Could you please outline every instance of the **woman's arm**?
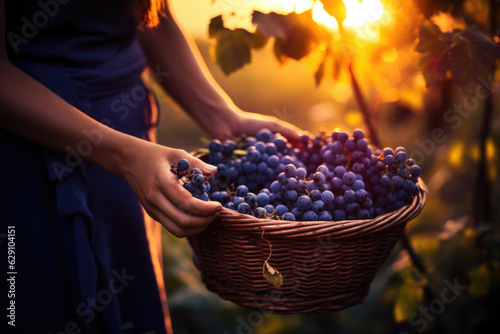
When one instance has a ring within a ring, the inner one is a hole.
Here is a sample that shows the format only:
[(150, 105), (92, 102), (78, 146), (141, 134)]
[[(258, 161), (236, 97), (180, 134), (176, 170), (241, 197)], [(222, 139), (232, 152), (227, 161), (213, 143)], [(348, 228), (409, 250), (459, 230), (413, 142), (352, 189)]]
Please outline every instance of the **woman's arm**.
[(198, 124), (213, 137), (223, 139), (228, 133), (236, 136), (243, 133), (252, 134), (265, 127), (275, 132), (280, 132), (290, 140), (298, 140), (301, 131), (296, 127), (275, 117), (245, 112), (236, 107), (232, 101), (219, 86), (212, 77), (192, 39), (189, 35), (185, 35), (177, 24), (171, 12), (167, 10), (167, 17), (162, 19), (158, 27), (150, 29), (143, 28), (139, 35), (139, 39), (148, 59), (151, 68), (170, 73), (166, 78), (161, 78), (161, 85)]
[(0, 92), (0, 128), (17, 135), (48, 149), (65, 154), (68, 146), (75, 148), (91, 134), (97, 139), (92, 151), (85, 158), (126, 179), (133, 189), (146, 210), (153, 218), (161, 223), (174, 235), (185, 236), (201, 232), (214, 219), (222, 207), (217, 202), (205, 202), (195, 199), (184, 189), (178, 183), (176, 176), (170, 172), (170, 166), (182, 158), (189, 159), (191, 167), (199, 167), (207, 174), (215, 172), (214, 168), (189, 155), (184, 151), (160, 146), (117, 131), (103, 125), (67, 103), (43, 85), (10, 63), (6, 55), (5, 40), (4, 0), (0, 0)]

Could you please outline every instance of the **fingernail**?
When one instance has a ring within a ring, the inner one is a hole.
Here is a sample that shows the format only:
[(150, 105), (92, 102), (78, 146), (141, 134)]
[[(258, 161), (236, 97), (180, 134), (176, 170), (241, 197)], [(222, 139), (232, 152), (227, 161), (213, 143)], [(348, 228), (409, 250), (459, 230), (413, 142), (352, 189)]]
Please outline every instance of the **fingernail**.
[(216, 171), (217, 169), (217, 167), (212, 165), (206, 164), (205, 167), (208, 172), (212, 173)]

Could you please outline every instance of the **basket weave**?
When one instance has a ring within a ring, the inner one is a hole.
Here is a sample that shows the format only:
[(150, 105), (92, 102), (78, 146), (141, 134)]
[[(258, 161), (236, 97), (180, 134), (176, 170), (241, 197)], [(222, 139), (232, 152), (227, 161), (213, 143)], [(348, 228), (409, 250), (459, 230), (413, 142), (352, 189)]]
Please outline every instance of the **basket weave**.
[[(245, 308), (266, 313), (300, 314), (323, 313), (337, 311), (363, 303), (369, 291), (372, 280), (403, 234), (406, 224), (420, 213), (425, 203), (428, 190), (423, 181), (419, 180), (421, 190), (411, 203), (396, 211), (371, 219), (361, 220), (294, 222), (257, 218), (224, 208), (216, 220), (203, 233), (187, 238), (194, 252), (194, 261), (201, 274), (202, 280), (208, 289), (221, 297)], [(268, 262), (283, 275), (283, 285), (277, 289), (263, 278), (263, 265), (270, 255), (270, 243), (272, 247), (272, 254)]]

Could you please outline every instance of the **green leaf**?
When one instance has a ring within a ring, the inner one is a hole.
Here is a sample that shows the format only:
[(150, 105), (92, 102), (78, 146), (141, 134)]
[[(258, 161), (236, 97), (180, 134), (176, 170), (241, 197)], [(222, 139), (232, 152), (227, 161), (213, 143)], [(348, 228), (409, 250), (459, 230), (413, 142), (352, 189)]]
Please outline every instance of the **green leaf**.
[(218, 32), (219, 32), (226, 29), (227, 31), (227, 28), (225, 28), (223, 23), (222, 14), (211, 19), (209, 26), (208, 33), (209, 31), (209, 37), (211, 38), (215, 38)]
[(447, 72), (450, 66), (449, 63), (447, 53), (437, 54), (438, 55), (428, 54), (424, 55), (420, 60), (420, 64), (421, 68), (427, 87), (430, 87), (432, 85), (445, 79), (447, 75)]
[(407, 321), (414, 312), (418, 311), (420, 305), (423, 299), (423, 283), (415, 281), (413, 276), (409, 276), (400, 287), (397, 292), (393, 310), (394, 317), (396, 322), (403, 322)]
[(342, 22), (346, 17), (346, 7), (343, 1), (341, 0), (320, 0), (322, 1), (324, 10), (330, 15), (334, 17), (335, 17), (338, 22)]
[(437, 13), (442, 12), (458, 13), (463, 7), (464, 0), (414, 0), (415, 5), (419, 8), (423, 15), (428, 18)]
[(215, 61), (220, 67), (226, 75), (227, 75), (243, 67), (243, 66), (251, 61), (251, 56), (249, 40), (252, 34), (243, 29), (238, 29), (232, 30), (227, 29), (219, 31), (216, 35), (216, 40), (214, 48), (214, 54)]
[(322, 28), (313, 20), (311, 11), (306, 11), (300, 14), (292, 13), (284, 15), (273, 12), (266, 14), (258, 11), (254, 11), (252, 17), (252, 21), (263, 34), (267, 37), (275, 37), (274, 50), (276, 56), (279, 61), (283, 62), (285, 57), (291, 58), (298, 60), (309, 54), (313, 45), (318, 42), (321, 36), (324, 32)]
[(285, 39), (288, 34), (289, 25), (288, 21), (287, 16), (292, 14), (284, 15), (273, 12), (267, 13), (263, 13), (259, 11), (254, 11), (252, 15), (252, 23), (256, 25), (259, 31), (261, 31), (265, 36), (270, 37), (279, 37)]
[(263, 275), (267, 282), (271, 284), (276, 287), (279, 287), (283, 285), (283, 279), (281, 273), (273, 268), (268, 262), (267, 259), (264, 263), (263, 268)]
[(472, 27), (467, 29), (455, 32), (449, 52), (449, 59), (453, 81), (459, 86), (466, 95), (472, 95), (478, 85), (483, 86), (487, 83), (491, 83), (495, 61), (500, 58), (500, 47), (492, 41), (476, 27)]
[(419, 41), (414, 50), (420, 53), (441, 54), (445, 51), (448, 46), (448, 44), (443, 33), (441, 31), (438, 26), (426, 20), (419, 28), (419, 36), (418, 34)]
[(263, 48), (266, 44), (268, 40), (268, 37), (262, 33), (259, 29), (256, 29), (256, 30), (249, 39), (249, 43), (252, 48), (255, 49), (259, 49)]
[(470, 280), (469, 288), (469, 292), (471, 296), (478, 297), (483, 297), (488, 295), (491, 286), (492, 280), (492, 275), (486, 263), (481, 264), (481, 265), (471, 268), (468, 273), (468, 276)]

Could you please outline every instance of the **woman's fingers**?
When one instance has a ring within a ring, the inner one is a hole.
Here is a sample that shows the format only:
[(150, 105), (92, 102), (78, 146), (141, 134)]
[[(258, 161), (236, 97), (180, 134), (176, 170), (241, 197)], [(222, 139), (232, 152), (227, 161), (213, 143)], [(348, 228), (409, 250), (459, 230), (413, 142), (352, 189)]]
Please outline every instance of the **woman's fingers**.
[(217, 167), (206, 163), (199, 159), (189, 154), (188, 153), (186, 157), (183, 157), (188, 160), (190, 165), (190, 170), (194, 168), (199, 168), (205, 176), (206, 175), (210, 176), (213, 175), (217, 171)]
[(239, 123), (240, 129), (236, 129), (238, 133), (256, 134), (260, 129), (266, 128), (275, 133), (279, 133), (285, 137), (292, 142), (299, 142), (303, 132), (301, 129), (294, 125), (285, 121), (279, 119), (273, 116), (263, 115), (252, 113), (245, 112), (241, 114), (241, 119)]
[[(191, 210), (186, 211), (180, 208), (169, 200), (163, 193), (159, 192), (151, 198), (149, 198), (147, 211), (151, 215), (172, 233), (177, 236), (193, 235), (202, 231), (216, 218), (219, 213), (221, 208), (220, 204), (205, 202), (191, 198), (201, 207), (210, 206), (210, 211), (204, 212), (204, 215), (197, 215)], [(215, 204), (215, 210), (212, 209), (213, 204)]]
[[(159, 210), (154, 207), (150, 207), (145, 211), (154, 219), (160, 223), (171, 233), (177, 237), (181, 238), (190, 236), (198, 234), (204, 231), (209, 225), (209, 223), (198, 227), (193, 227), (187, 228), (180, 225), (177, 221), (166, 216), (163, 211)], [(218, 214), (215, 214), (212, 216), (203, 217), (212, 222), (216, 218)]]

